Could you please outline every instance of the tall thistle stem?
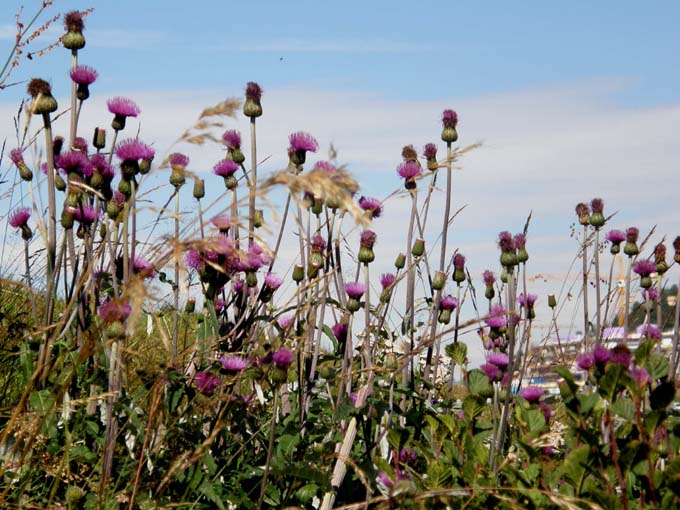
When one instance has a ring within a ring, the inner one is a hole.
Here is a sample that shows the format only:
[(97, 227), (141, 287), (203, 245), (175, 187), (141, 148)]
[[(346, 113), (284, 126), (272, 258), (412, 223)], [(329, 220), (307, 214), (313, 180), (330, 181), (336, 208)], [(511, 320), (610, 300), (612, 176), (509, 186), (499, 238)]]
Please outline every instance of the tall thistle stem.
[(34, 321), (34, 326), (38, 325), (37, 309), (35, 303), (35, 297), (33, 289), (32, 284), (30, 269), (29, 246), (29, 241), (24, 239), (24, 249), (25, 269), (26, 281), (30, 298), (31, 306), (32, 313)]
[(179, 281), (180, 275), (179, 258), (177, 253), (179, 249), (180, 219), (180, 198), (179, 189), (175, 196), (175, 229), (174, 236), (175, 252), (174, 263), (175, 275), (173, 289), (174, 308), (173, 321), (172, 358), (171, 359), (174, 367), (177, 357), (179, 310)]
[(251, 171), (249, 193), (249, 229), (248, 233), (249, 239), (249, 246), (253, 244), (254, 240), (255, 205), (256, 190), (257, 182), (257, 161), (256, 138), (256, 117), (250, 117), (251, 156)]
[(407, 306), (406, 313), (404, 319), (408, 328), (408, 333), (410, 340), (410, 358), (408, 363), (405, 363), (404, 368), (403, 381), (405, 385), (408, 380), (409, 367), (412, 373), (414, 361), (412, 357), (414, 348), (414, 318), (415, 314), (414, 307), (415, 279), (415, 270), (412, 250), (413, 246), (413, 235), (417, 204), (417, 187), (409, 191), (412, 203), (407, 240), (407, 294), (406, 298)]
[(594, 261), (596, 285), (596, 319), (595, 340), (595, 344), (599, 345), (602, 332), (601, 304), (601, 292), (600, 269), (599, 257), (600, 245), (599, 239), (600, 229), (595, 227), (594, 250)]
[[(69, 136), (69, 147), (73, 149), (76, 136), (78, 111), (77, 104), (77, 87), (76, 82), (72, 80), (71, 85), (70, 129)], [(74, 70), (78, 67), (78, 50), (74, 49), (71, 52), (71, 69)]]
[(49, 326), (51, 324), (53, 315), (53, 296), (55, 289), (54, 275), (55, 271), (56, 247), (56, 208), (55, 185), (55, 169), (52, 139), (52, 131), (50, 113), (44, 113), (43, 118), (46, 146), (48, 199), (47, 258), (47, 290), (45, 312), (45, 325)]
[(276, 420), (278, 411), (279, 397), (279, 388), (273, 389), (274, 396), (272, 414), (269, 437), (266, 462), (262, 480), (261, 488), (257, 506), (258, 510), (261, 510), (263, 504), (266, 491), (268, 475), (269, 474), (274, 447), (276, 424)]
[(588, 229), (587, 225), (584, 225), (583, 234), (583, 246), (582, 250), (583, 262), (582, 276), (583, 282), (583, 299), (584, 321), (584, 341), (586, 346), (588, 346), (588, 339), (590, 330), (589, 323), (588, 298), (588, 258), (587, 254), (588, 238)]
[(680, 336), (680, 281), (677, 287), (676, 301), (674, 313), (673, 335), (671, 361), (671, 367), (669, 377), (674, 380), (677, 369), (678, 363)]
[(624, 321), (624, 338), (627, 338), (629, 333), (629, 315), (631, 284), (631, 276), (634, 257), (629, 257), (629, 262), (626, 276), (625, 289), (625, 298)]

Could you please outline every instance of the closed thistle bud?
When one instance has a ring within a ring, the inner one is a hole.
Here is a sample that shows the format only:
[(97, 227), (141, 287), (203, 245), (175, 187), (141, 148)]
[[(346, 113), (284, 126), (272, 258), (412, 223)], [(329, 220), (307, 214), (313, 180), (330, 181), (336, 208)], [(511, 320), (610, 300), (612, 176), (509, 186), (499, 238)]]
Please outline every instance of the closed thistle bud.
[(170, 155), (169, 162), (171, 166), (171, 173), (169, 181), (177, 190), (186, 183), (185, 173), (185, 169), (189, 161), (188, 157), (180, 153), (174, 153)]
[(395, 261), (395, 267), (397, 270), (401, 270), (405, 267), (406, 257), (403, 253), (400, 253), (397, 257)]
[(46, 81), (38, 78), (34, 78), (29, 83), (27, 89), (33, 100), (30, 109), (31, 113), (36, 114), (48, 114), (58, 110), (58, 105), (56, 99), (52, 96), (50, 84)]
[(62, 212), (61, 219), (61, 224), (63, 228), (67, 230), (72, 228), (74, 223), (74, 216), (70, 208), (65, 208)]
[(235, 148), (233, 149), (229, 149), (226, 156), (226, 159), (229, 159), (240, 165), (245, 162), (245, 157), (241, 149), (239, 148)]
[[(509, 276), (508, 270), (506, 266), (503, 266), (500, 276), (501, 281), (505, 284), (509, 283), (508, 282)], [(511, 267), (513, 266), (508, 266)]]
[(412, 255), (416, 257), (419, 257), (423, 255), (425, 250), (425, 244), (423, 239), (416, 239), (413, 245), (412, 250)]
[(312, 213), (318, 216), (322, 213), (323, 209), (323, 200), (317, 197), (313, 197), (313, 203), (311, 209)]
[(118, 187), (118, 191), (123, 194), (126, 198), (130, 197), (132, 192), (132, 188), (131, 181), (127, 179), (122, 179), (119, 183)]
[(238, 181), (236, 177), (232, 174), (224, 177), (224, 181), (225, 187), (229, 190), (233, 190), (238, 187)]
[(556, 306), (557, 305), (556, 298), (554, 294), (549, 294), (548, 297), (548, 304), (551, 309), (554, 309)]
[(372, 230), (366, 230), (362, 232), (360, 239), (360, 248), (358, 256), (358, 260), (362, 263), (366, 265), (375, 260), (375, 256), (373, 251), (373, 247), (375, 243), (377, 236)]
[(255, 211), (254, 220), (253, 224), (255, 228), (260, 228), (263, 226), (264, 222), (263, 210), (261, 209), (256, 209)]
[(98, 169), (95, 169), (90, 179), (90, 186), (98, 190), (101, 188), (104, 183), (104, 179), (101, 173)]
[(296, 264), (293, 270), (292, 277), (295, 282), (299, 284), (304, 278), (304, 266), (299, 264)]
[(657, 267), (657, 271), (656, 271), (659, 275), (663, 275), (668, 269), (668, 265), (665, 259), (666, 255), (666, 247), (662, 242), (656, 245), (654, 252), (655, 258), (655, 262)]
[(195, 179), (194, 181), (193, 196), (198, 200), (204, 198), (205, 194), (205, 181), (202, 179)]
[(361, 309), (360, 301), (357, 299), (353, 298), (349, 298), (346, 306), (347, 310), (351, 313), (353, 313)]
[(438, 323), (446, 325), (450, 323), (452, 314), (451, 310), (441, 309), (439, 313), (438, 319)]
[(33, 174), (26, 164), (23, 158), (23, 152), (21, 148), (17, 148), (10, 151), (10, 158), (17, 168), (20, 176), (23, 180), (27, 181), (31, 181), (33, 177)]
[(243, 109), (244, 114), (252, 119), (261, 116), (263, 112), (261, 104), (261, 99), (262, 91), (260, 86), (254, 82), (249, 82), (247, 85), (245, 90), (246, 98)]
[(489, 300), (492, 300), (495, 296), (495, 290), (493, 285), (487, 285), (485, 291), (485, 298)]
[(20, 226), (22, 234), (21, 232), (22, 237), (25, 241), (29, 241), (33, 236), (33, 233), (31, 229), (27, 224), (24, 224)]
[(258, 284), (257, 276), (255, 272), (253, 271), (248, 271), (246, 274), (246, 278), (245, 280), (248, 287), (256, 287)]
[(62, 192), (66, 190), (67, 186), (67, 185), (63, 178), (57, 173), (55, 173), (55, 187), (57, 190)]
[(445, 285), (447, 276), (445, 272), (441, 271), (437, 271), (434, 275), (432, 281), (431, 288), (434, 290), (442, 290)]
[(673, 242), (673, 246), (675, 251), (674, 255), (674, 259), (676, 263), (680, 263), (680, 236), (677, 236)]
[(141, 175), (145, 175), (149, 173), (151, 168), (152, 158), (150, 159), (147, 158), (139, 160), (138, 164), (139, 172)]
[(630, 257), (634, 257), (639, 253), (639, 249), (637, 245), (637, 241), (639, 234), (639, 230), (635, 227), (631, 227), (626, 230), (626, 243), (624, 246), (624, 254)]
[(96, 127), (94, 131), (93, 140), (93, 146), (98, 149), (104, 149), (106, 145), (106, 130), (102, 128)]
[(107, 207), (106, 212), (110, 219), (115, 220), (117, 219), (120, 213), (120, 208), (118, 204), (114, 201), (110, 200), (107, 205)]
[(465, 258), (462, 254), (458, 253), (453, 257), (454, 273), (452, 278), (459, 286), (464, 280), (465, 282), (466, 277), (464, 268), (465, 264)]

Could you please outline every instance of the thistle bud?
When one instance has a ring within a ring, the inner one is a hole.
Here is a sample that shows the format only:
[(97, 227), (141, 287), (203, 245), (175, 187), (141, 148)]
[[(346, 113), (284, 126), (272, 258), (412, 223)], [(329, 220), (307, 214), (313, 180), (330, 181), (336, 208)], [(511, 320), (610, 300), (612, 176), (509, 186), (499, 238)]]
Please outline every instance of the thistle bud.
[(448, 144), (457, 141), (458, 135), (456, 130), (458, 119), (457, 113), (452, 110), (444, 110), (442, 116), (442, 120), (443, 128), (441, 136), (442, 140)]
[(67, 230), (72, 228), (74, 223), (74, 216), (70, 208), (65, 208), (62, 212), (61, 219), (61, 224), (63, 228)]
[(94, 147), (100, 150), (105, 148), (106, 144), (106, 130), (102, 128), (96, 127), (94, 131), (93, 139), (92, 143)]
[(637, 241), (639, 234), (639, 230), (635, 227), (631, 227), (626, 230), (626, 243), (624, 246), (624, 254), (630, 257), (634, 257), (639, 253), (639, 249), (637, 245)]
[(262, 227), (264, 223), (264, 219), (263, 210), (261, 209), (256, 209), (255, 212), (253, 224), (255, 228), (260, 228)]
[(295, 282), (299, 284), (304, 278), (304, 266), (299, 264), (296, 264), (293, 270), (292, 277)]
[(674, 241), (673, 243), (674, 251), (675, 251), (674, 256), (674, 260), (676, 263), (680, 263), (680, 236), (677, 236)]
[(359, 310), (360, 310), (361, 306), (360, 301), (357, 299), (353, 298), (349, 298), (346, 306), (347, 310), (351, 313), (353, 313)]
[(257, 276), (255, 272), (253, 271), (248, 271), (246, 274), (246, 278), (245, 280), (248, 287), (256, 287), (258, 284)]
[(54, 179), (55, 177), (55, 188), (59, 191), (63, 192), (66, 190), (67, 186), (66, 182), (64, 180), (59, 174), (55, 172)]
[(61, 40), (64, 47), (70, 50), (75, 51), (79, 50), (85, 47), (86, 42), (82, 32), (84, 26), (82, 13), (78, 11), (71, 11), (64, 16), (64, 23), (66, 31)]
[(458, 253), (453, 257), (454, 273), (452, 278), (459, 286), (466, 278), (464, 267), (465, 263), (465, 258), (462, 254)]
[(27, 224), (23, 224), (20, 228), (22, 233), (21, 234), (23, 240), (28, 241), (33, 237), (33, 233), (31, 229)]
[(594, 198), (591, 202), (592, 213), (589, 220), (590, 224), (596, 229), (598, 229), (605, 225), (605, 218), (603, 213), (604, 203), (601, 198)]
[(261, 104), (261, 99), (262, 91), (259, 85), (253, 82), (249, 82), (247, 85), (245, 90), (246, 98), (243, 109), (244, 115), (253, 119), (262, 115), (263, 112)]
[(590, 209), (588, 205), (584, 203), (580, 203), (576, 206), (575, 210), (578, 217), (578, 220), (581, 225), (586, 226), (590, 224)]
[(395, 261), (395, 267), (397, 270), (401, 270), (405, 267), (406, 257), (403, 253), (400, 253), (397, 257)]
[(195, 179), (194, 181), (193, 196), (198, 200), (204, 198), (205, 194), (205, 181), (202, 179)]
[(425, 250), (425, 244), (423, 239), (416, 239), (413, 245), (412, 250), (412, 255), (416, 257), (419, 257), (423, 255)]
[(549, 294), (548, 297), (548, 304), (551, 309), (554, 309), (556, 306), (557, 305), (556, 298), (554, 294)]
[(654, 252), (656, 267), (656, 271), (659, 275), (663, 275), (668, 269), (668, 265), (665, 259), (666, 255), (666, 247), (662, 242), (656, 245)]
[(123, 194), (126, 198), (130, 197), (132, 193), (132, 188), (131, 181), (127, 179), (122, 179), (119, 183), (118, 187), (118, 191)]
[(492, 300), (495, 296), (495, 290), (492, 283), (492, 285), (487, 285), (485, 289), (485, 298), (489, 300)]
[(445, 272), (441, 271), (437, 271), (434, 275), (432, 280), (431, 287), (434, 290), (442, 290), (445, 285), (447, 276)]
[(110, 219), (115, 221), (118, 217), (120, 213), (120, 208), (118, 204), (114, 201), (112, 200), (108, 202), (106, 212)]

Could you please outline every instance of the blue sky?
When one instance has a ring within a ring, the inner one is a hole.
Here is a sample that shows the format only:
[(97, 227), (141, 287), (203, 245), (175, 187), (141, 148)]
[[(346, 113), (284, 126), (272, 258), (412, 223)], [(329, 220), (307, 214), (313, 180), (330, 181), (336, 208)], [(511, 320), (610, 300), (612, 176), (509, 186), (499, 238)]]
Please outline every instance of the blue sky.
[[(117, 0), (91, 2), (95, 10), (86, 21), (87, 47), (81, 52), (80, 63), (94, 66), (101, 73), (83, 110), (81, 132), (88, 138), (92, 128), (110, 123), (104, 100), (119, 93), (136, 99), (143, 113), (130, 127), (129, 137), (136, 131), (161, 154), (180, 149), (191, 156), (193, 171), (206, 172), (222, 156), (219, 147), (172, 146), (180, 133), (194, 122), (201, 109), (228, 97), (241, 96), (246, 81), (257, 81), (264, 87), (264, 115), (258, 123), (259, 154), (271, 157), (262, 168), (263, 175), (286, 165), (286, 135), (297, 130), (310, 131), (320, 140), (322, 157), (332, 142), (341, 158), (362, 183), (362, 193), (384, 198), (400, 184), (394, 173), (403, 144), (419, 146), (439, 139), (441, 110), (448, 107), (458, 110), (460, 145), (483, 141), (483, 147), (462, 159), (454, 184), (454, 208), (466, 206), (450, 232), (451, 248), (467, 254), (473, 276), (497, 264), (496, 234), (501, 230), (520, 231), (530, 210), (534, 214), (529, 236), (532, 270), (536, 276), (534, 291), (545, 308), (546, 292), (557, 292), (578, 246), (570, 236), (574, 204), (602, 195), (609, 213), (618, 212), (610, 227), (638, 226), (644, 235), (656, 226), (652, 242), (672, 240), (679, 232), (676, 190), (679, 186), (680, 66), (676, 65), (680, 47), (680, 2), (585, 2), (421, 2), (354, 1), (334, 2), (173, 2)], [(36, 76), (50, 79), (62, 107), (67, 106), (69, 53), (60, 48), (42, 58), (24, 62), (12, 79), (21, 80)], [(386, 204), (386, 216), (374, 225), (379, 237), (376, 254), (386, 270), (402, 247), (400, 221), (408, 212), (408, 201), (397, 196)], [(12, 118), (24, 93), (23, 85), (0, 91), (0, 138), (13, 139)], [(4, 18), (0, 18), (0, 55), (6, 54), (12, 42), (13, 14), (21, 2), (3, 0)], [(84, 2), (56, 0), (53, 13), (91, 6)], [(432, 214), (440, 213), (441, 198), (434, 198)], [(247, 128), (243, 118), (238, 118), (232, 127)], [(58, 36), (60, 23), (46, 38)]]

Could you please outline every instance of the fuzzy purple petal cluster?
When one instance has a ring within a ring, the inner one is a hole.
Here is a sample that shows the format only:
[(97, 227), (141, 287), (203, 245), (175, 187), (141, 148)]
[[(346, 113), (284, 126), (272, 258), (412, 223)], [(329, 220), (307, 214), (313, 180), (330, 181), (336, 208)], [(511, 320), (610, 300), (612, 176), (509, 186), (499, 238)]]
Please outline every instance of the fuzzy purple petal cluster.
[(414, 463), (417, 459), (416, 451), (410, 448), (406, 447), (400, 450), (398, 454), (398, 459), (400, 463), (410, 464)]
[(519, 250), (525, 248), (526, 244), (526, 235), (523, 233), (519, 233), (514, 236), (513, 242), (514, 241), (515, 248)]
[(426, 144), (423, 150), (423, 156), (428, 160), (435, 160), (437, 155), (437, 146), (433, 143), (429, 143), (427, 144)]
[(397, 167), (397, 172), (399, 176), (407, 180), (414, 178), (421, 175), (421, 168), (419, 164), (415, 162), (411, 161), (406, 162), (402, 163)]
[(185, 167), (189, 164), (189, 159), (186, 155), (179, 153), (172, 153), (169, 157), (169, 162), (171, 166), (180, 166)]
[(358, 282), (345, 283), (345, 290), (347, 294), (350, 298), (356, 299), (360, 299), (366, 291), (366, 287), (362, 282)]
[(139, 273), (146, 277), (155, 275), (155, 269), (154, 265), (141, 256), (136, 256), (133, 262), (133, 269), (135, 273)]
[(371, 218), (376, 218), (380, 217), (383, 211), (383, 207), (381, 202), (376, 198), (362, 196), (359, 200), (359, 205), (363, 210), (371, 213)]
[(383, 273), (380, 277), (380, 282), (382, 289), (386, 289), (393, 285), (396, 280), (396, 276), (394, 274), (390, 273)]
[(504, 307), (500, 305), (496, 305), (491, 308), (489, 315), (485, 320), (487, 325), (492, 328), (502, 328), (507, 326), (507, 313)]
[(90, 163), (95, 170), (99, 171), (102, 176), (107, 179), (111, 179), (115, 176), (113, 169), (108, 163), (105, 156), (101, 153), (97, 153), (92, 155), (89, 159)]
[(454, 110), (448, 109), (443, 111), (442, 116), (442, 123), (444, 128), (451, 128), (455, 129), (458, 121), (458, 115)]
[(262, 90), (258, 83), (252, 82), (248, 82), (246, 86), (245, 94), (247, 98), (259, 102), (261, 98)]
[(661, 339), (661, 332), (658, 326), (654, 324), (646, 324), (641, 326), (639, 330), (641, 337), (651, 339)]
[(93, 223), (95, 218), (96, 214), (94, 207), (90, 205), (80, 205), (72, 209), (71, 207), (74, 219), (80, 223), (88, 225)]
[(593, 198), (591, 202), (591, 208), (593, 213), (603, 213), (604, 207), (604, 202), (602, 198)]
[(113, 195), (112, 200), (118, 207), (123, 207), (127, 199), (127, 197), (122, 193), (118, 191), (114, 191)]
[(235, 149), (239, 149), (241, 145), (241, 136), (239, 131), (235, 130), (228, 130), (223, 133), (222, 138), (223, 142), (224, 142), (228, 149), (234, 150)]
[(537, 295), (520, 293), (517, 299), (518, 304), (523, 307), (528, 308), (532, 308), (537, 300)]
[(600, 345), (593, 350), (592, 354), (596, 363), (606, 363), (610, 360), (611, 356), (611, 351), (608, 349)]
[(348, 327), (347, 323), (340, 322), (342, 323), (337, 323), (331, 328), (334, 335), (339, 342), (345, 342), (347, 338), (348, 331)]
[(642, 388), (651, 382), (651, 378), (647, 370), (641, 367), (637, 366), (633, 366), (630, 371), (631, 376), (638, 386), (640, 388)]
[(327, 246), (327, 242), (321, 235), (317, 235), (312, 238), (311, 243), (311, 247), (313, 252), (318, 253), (323, 253)]
[(80, 65), (70, 70), (69, 74), (71, 78), (76, 84), (83, 85), (89, 85), (93, 83), (98, 77), (98, 73), (94, 68), (84, 65)]
[(593, 367), (595, 363), (595, 359), (593, 353), (587, 352), (589, 353), (583, 353), (579, 354), (576, 358), (576, 363), (578, 368), (582, 370), (588, 370)]
[(377, 234), (373, 231), (369, 230), (364, 230), (360, 236), (360, 247), (365, 248), (372, 249), (375, 243), (377, 238)]
[(509, 358), (507, 354), (498, 352), (488, 354), (487, 362), (501, 369), (505, 369), (509, 364)]
[(335, 172), (337, 169), (337, 167), (331, 163), (327, 161), (319, 161), (317, 162), (316, 162), (313, 168), (329, 172)]
[(55, 163), (56, 167), (61, 169), (68, 173), (75, 172), (83, 176), (91, 176), (93, 172), (93, 167), (90, 161), (84, 153), (79, 151), (68, 151), (61, 154), (55, 158)]
[(137, 117), (141, 111), (137, 104), (130, 99), (122, 97), (115, 97), (107, 100), (107, 105), (109, 112), (115, 115), (119, 115), (125, 117)]
[(264, 278), (264, 283), (267, 288), (273, 291), (278, 289), (282, 285), (283, 281), (281, 278), (272, 273), (267, 273)]
[(636, 243), (638, 239), (639, 233), (639, 229), (635, 227), (629, 227), (626, 231), (626, 241), (632, 243)]
[(225, 355), (220, 358), (221, 365), (224, 370), (235, 373), (241, 371), (247, 367), (248, 363), (246, 359), (240, 356), (232, 356), (234, 355), (227, 356)]
[(495, 282), (495, 276), (493, 272), (489, 270), (485, 270), (483, 274), (483, 280), (486, 286), (492, 286)]
[(650, 289), (643, 290), (642, 295), (643, 295), (643, 299), (647, 301), (656, 301), (659, 297), (659, 293), (657, 289), (653, 287), (648, 288)]
[(494, 382), (500, 380), (502, 376), (502, 372), (499, 367), (493, 364), (489, 363), (485, 363), (480, 366), (480, 368), (487, 376), (490, 382)]
[(606, 240), (614, 244), (619, 244), (625, 240), (626, 240), (626, 234), (620, 230), (618, 230), (614, 229), (614, 230), (609, 231), (606, 236)]
[(103, 322), (106, 323), (121, 322), (127, 319), (131, 312), (131, 306), (129, 303), (116, 300), (112, 300), (101, 304), (98, 308), (98, 313)]
[(152, 159), (155, 155), (155, 150), (151, 147), (137, 139), (130, 138), (122, 141), (116, 145), (114, 152), (117, 157), (122, 160), (147, 160)]
[(441, 309), (446, 310), (452, 311), (458, 307), (458, 300), (454, 297), (450, 295), (445, 295), (447, 296), (442, 297), (439, 305)]
[(202, 255), (196, 250), (188, 250), (185, 255), (184, 260), (186, 265), (198, 271), (202, 269), (204, 265), (204, 261)]
[(194, 383), (197, 389), (202, 393), (206, 395), (211, 395), (217, 387), (221, 386), (221, 379), (216, 375), (208, 371), (198, 371), (194, 376)]
[(520, 396), (529, 402), (536, 402), (542, 397), (544, 393), (544, 389), (534, 386), (530, 386), (520, 390)]
[(277, 322), (279, 327), (284, 330), (291, 326), (291, 325), (295, 319), (295, 314), (291, 314), (283, 317), (280, 317)]
[(318, 143), (316, 139), (311, 135), (307, 133), (301, 131), (290, 134), (289, 139), (290, 147), (293, 151), (297, 151), (316, 152), (318, 149)]
[(20, 163), (24, 162), (23, 156), (23, 152), (21, 148), (15, 148), (10, 151), (10, 158), (12, 162), (16, 165), (20, 164)]
[(231, 160), (226, 160), (226, 159), (217, 163), (213, 168), (213, 173), (219, 176), (226, 177), (234, 174), (238, 170), (239, 166), (238, 164)]
[(453, 265), (456, 270), (460, 270), (464, 269), (466, 259), (465, 256), (459, 253), (456, 253), (453, 258)]
[(287, 369), (291, 364), (294, 358), (294, 352), (287, 348), (283, 347), (275, 352), (272, 357), (272, 361), (278, 368)]
[(10, 216), (9, 219), (9, 224), (14, 228), (21, 228), (27, 224), (31, 214), (31, 208), (26, 207), (16, 209)]
[(656, 272), (657, 268), (655, 263), (651, 261), (645, 260), (640, 260), (634, 263), (633, 268), (632, 268), (634, 272), (642, 277), (646, 277), (655, 272)]
[(230, 216), (224, 215), (220, 215), (214, 217), (210, 220), (213, 225), (217, 228), (222, 231), (227, 230), (232, 226), (232, 221)]
[(511, 233), (507, 231), (503, 231), (499, 233), (498, 240), (498, 245), (502, 251), (506, 252), (510, 251), (514, 251), (516, 248), (513, 237)]

